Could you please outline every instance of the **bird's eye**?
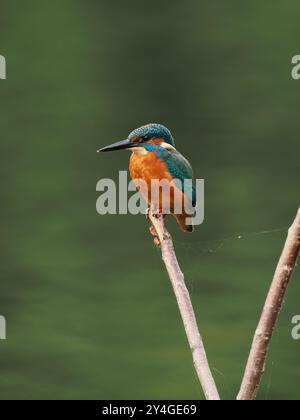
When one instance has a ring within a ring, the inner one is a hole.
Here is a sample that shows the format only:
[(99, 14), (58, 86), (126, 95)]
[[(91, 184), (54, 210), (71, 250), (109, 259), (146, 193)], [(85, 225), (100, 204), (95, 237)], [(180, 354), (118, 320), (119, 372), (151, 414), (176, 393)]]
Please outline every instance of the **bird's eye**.
[(148, 140), (149, 139), (149, 135), (145, 135), (140, 138), (143, 140)]

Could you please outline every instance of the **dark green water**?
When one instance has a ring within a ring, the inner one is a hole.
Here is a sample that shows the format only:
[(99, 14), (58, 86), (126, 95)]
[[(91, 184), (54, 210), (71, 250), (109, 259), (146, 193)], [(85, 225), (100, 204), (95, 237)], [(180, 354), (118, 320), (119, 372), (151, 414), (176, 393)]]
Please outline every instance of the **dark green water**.
[[(127, 169), (129, 154), (122, 152), (98, 156), (95, 151), (98, 147), (123, 138), (136, 126), (152, 121), (166, 124), (175, 135), (178, 149), (191, 161), (197, 177), (206, 180), (205, 222), (194, 234), (185, 236), (170, 222), (179, 259), (187, 280), (213, 371), (223, 398), (234, 398), (238, 390), (256, 323), (290, 223), (299, 205), (299, 132), (300, 82), (291, 79), (291, 57), (300, 53), (299, 6), (297, 1), (184, 1), (64, 1), (40, 2), (31, 0), (26, 2), (2, 2), (0, 20), (0, 52), (7, 60), (7, 81), (0, 81), (1, 179), (1, 242), (0, 313), (7, 319), (7, 341), (0, 341), (0, 398), (66, 398), (77, 399), (202, 398), (175, 301), (157, 249), (152, 246), (146, 220), (141, 216), (98, 216), (95, 210), (97, 181), (102, 177), (118, 179), (118, 171)], [(291, 339), (291, 317), (300, 313), (300, 276), (297, 268), (289, 289), (270, 353), (259, 397), (265, 399), (300, 398), (300, 343)]]

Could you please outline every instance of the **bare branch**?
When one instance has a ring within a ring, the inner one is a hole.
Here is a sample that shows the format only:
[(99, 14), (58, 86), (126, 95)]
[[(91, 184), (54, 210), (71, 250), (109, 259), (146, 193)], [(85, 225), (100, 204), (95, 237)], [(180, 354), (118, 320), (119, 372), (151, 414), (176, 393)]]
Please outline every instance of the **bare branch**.
[(276, 322), (278, 318), (282, 305), (284, 296), (291, 276), (296, 264), (300, 246), (300, 207), (294, 222), (290, 228), (288, 234), (287, 239), (277, 266), (273, 279), (254, 338), (240, 390), (237, 399), (240, 400), (255, 400), (264, 370), (265, 360)]
[(219, 400), (220, 398), (213, 378), (209, 366), (202, 339), (199, 332), (193, 308), (188, 290), (185, 284), (184, 277), (177, 260), (171, 236), (167, 230), (162, 216), (153, 215), (149, 213), (150, 219), (157, 233), (161, 245), (162, 257), (169, 275), (177, 301), (192, 354), (195, 368), (204, 393), (207, 400)]

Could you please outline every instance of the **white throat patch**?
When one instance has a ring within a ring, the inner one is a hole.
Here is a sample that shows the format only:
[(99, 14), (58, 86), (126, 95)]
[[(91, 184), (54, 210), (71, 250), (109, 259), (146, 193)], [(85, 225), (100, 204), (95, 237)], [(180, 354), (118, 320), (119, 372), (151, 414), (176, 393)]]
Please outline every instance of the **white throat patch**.
[(140, 146), (135, 146), (137, 147), (133, 147), (126, 149), (138, 155), (144, 155), (148, 153), (148, 152), (145, 148)]

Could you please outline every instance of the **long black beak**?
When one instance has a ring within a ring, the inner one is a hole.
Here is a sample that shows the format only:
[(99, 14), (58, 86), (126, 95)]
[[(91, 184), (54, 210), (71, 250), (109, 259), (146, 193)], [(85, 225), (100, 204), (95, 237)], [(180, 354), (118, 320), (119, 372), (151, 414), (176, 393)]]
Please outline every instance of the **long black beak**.
[(96, 152), (105, 152), (118, 150), (130, 148), (135, 146), (137, 145), (133, 142), (129, 142), (131, 141), (127, 139), (120, 141), (107, 146), (100, 149)]

